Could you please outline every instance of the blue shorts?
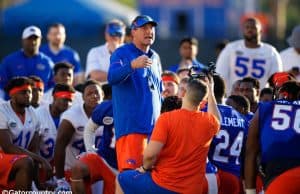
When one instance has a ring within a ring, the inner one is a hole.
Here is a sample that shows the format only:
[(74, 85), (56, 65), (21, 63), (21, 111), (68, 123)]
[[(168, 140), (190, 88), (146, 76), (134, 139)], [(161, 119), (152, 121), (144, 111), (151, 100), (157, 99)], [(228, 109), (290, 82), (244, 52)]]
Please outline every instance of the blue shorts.
[(118, 175), (118, 180), (121, 187), (125, 194), (142, 194), (140, 193), (147, 194), (176, 194), (176, 192), (171, 191), (157, 185), (152, 179), (150, 172), (142, 173), (139, 172), (135, 170), (128, 170), (123, 172)]

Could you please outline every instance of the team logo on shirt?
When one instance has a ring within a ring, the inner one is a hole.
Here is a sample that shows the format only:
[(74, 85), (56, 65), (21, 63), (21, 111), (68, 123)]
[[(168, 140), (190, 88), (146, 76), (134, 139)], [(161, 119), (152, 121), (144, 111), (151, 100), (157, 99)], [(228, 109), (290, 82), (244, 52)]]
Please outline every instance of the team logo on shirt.
[(79, 126), (77, 129), (77, 131), (81, 131), (79, 132), (84, 131), (84, 127), (83, 126)]
[(136, 164), (136, 160), (134, 159), (130, 159), (132, 158), (126, 160), (127, 165), (128, 164), (131, 165), (135, 165)]
[(17, 124), (16, 122), (13, 122), (9, 123), (9, 125), (10, 128), (14, 128), (18, 125)]
[(40, 70), (45, 70), (45, 68), (46, 68), (44, 64), (37, 64), (37, 69)]
[(102, 123), (103, 121), (103, 124), (107, 125), (111, 125), (113, 122), (113, 118), (108, 116), (106, 116), (105, 118), (104, 116)]
[(237, 50), (236, 53), (236, 55), (243, 55), (243, 51), (241, 51)]

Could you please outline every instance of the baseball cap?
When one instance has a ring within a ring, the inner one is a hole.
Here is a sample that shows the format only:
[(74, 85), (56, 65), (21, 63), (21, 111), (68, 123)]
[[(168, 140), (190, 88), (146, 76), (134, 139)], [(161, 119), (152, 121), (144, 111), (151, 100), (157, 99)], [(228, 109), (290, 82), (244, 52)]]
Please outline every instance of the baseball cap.
[(108, 23), (106, 27), (106, 32), (111, 36), (116, 36), (120, 37), (125, 35), (125, 26), (124, 28), (121, 24), (114, 22), (110, 22), (112, 23)]
[(38, 36), (36, 37), (41, 37), (41, 31), (38, 27), (34, 26), (28, 26), (30, 27), (26, 27), (23, 31), (22, 35), (22, 39), (26, 39), (33, 35)]
[(139, 15), (141, 16), (137, 16), (133, 21), (131, 25), (131, 29), (135, 29), (145, 25), (146, 24), (150, 23), (154, 26), (157, 26), (157, 22), (154, 21), (150, 16), (144, 15)]
[(295, 27), (294, 28), (291, 35), (287, 40), (287, 41), (291, 47), (298, 48), (300, 48), (300, 25), (299, 25)]

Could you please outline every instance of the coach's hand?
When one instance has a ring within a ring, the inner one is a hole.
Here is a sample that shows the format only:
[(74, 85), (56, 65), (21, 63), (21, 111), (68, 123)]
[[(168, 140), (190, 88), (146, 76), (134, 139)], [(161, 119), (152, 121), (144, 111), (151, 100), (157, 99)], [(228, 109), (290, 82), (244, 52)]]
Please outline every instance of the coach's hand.
[(150, 67), (152, 65), (152, 61), (149, 57), (145, 55), (142, 55), (138, 57), (131, 62), (131, 66), (133, 69), (140, 68)]

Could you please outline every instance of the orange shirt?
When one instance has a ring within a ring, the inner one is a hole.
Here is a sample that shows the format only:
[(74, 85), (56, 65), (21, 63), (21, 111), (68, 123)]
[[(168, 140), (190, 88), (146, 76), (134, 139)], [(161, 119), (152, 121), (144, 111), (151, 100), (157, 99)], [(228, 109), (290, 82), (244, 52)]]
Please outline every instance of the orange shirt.
[(185, 109), (181, 109), (164, 113), (159, 117), (152, 134), (151, 140), (162, 142), (164, 146), (159, 154), (154, 168), (152, 171), (152, 179), (159, 185), (170, 190), (180, 193), (189, 194), (196, 194), (201, 193), (205, 177), (206, 158), (212, 138), (218, 132), (220, 125), (215, 116), (209, 113), (196, 111), (189, 111)]

